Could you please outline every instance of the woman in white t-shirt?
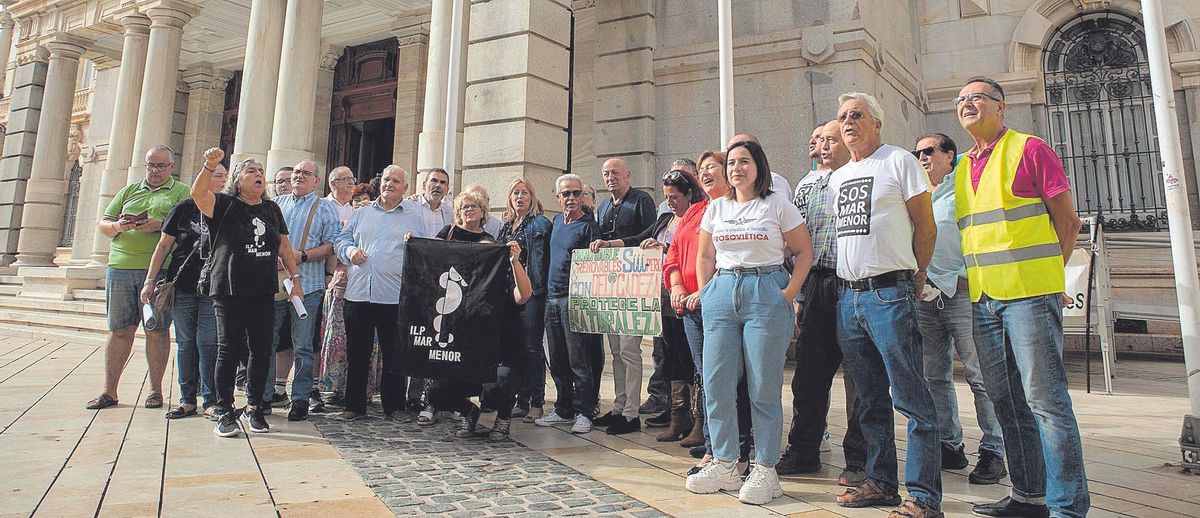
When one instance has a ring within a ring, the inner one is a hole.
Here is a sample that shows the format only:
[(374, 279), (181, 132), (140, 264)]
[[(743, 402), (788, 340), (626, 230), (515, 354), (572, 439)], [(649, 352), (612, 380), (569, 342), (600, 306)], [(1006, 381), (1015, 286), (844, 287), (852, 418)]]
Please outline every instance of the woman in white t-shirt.
[[(697, 271), (704, 317), (703, 377), (709, 426), (715, 459), (697, 473), (689, 476), (685, 485), (691, 492), (704, 493), (738, 489), (741, 502), (762, 505), (783, 494), (774, 466), (779, 458), (783, 422), (781, 397), (786, 353), (794, 327), (790, 302), (802, 287), (812, 262), (812, 247), (804, 217), (783, 193), (772, 192), (770, 170), (764, 150), (755, 142), (732, 143), (727, 154), (726, 178), (731, 188), (725, 197), (711, 200), (700, 226)], [(744, 372), (747, 379), (755, 444), (755, 465), (744, 484), (737, 466), (739, 449), (735, 386)], [(785, 259), (794, 253), (795, 263), (790, 278), (783, 266)]]

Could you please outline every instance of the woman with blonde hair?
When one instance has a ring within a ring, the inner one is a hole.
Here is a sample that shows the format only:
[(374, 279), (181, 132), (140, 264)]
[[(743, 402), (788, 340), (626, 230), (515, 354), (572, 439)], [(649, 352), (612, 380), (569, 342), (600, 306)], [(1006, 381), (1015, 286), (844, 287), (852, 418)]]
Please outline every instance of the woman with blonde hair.
[(512, 417), (523, 417), (525, 422), (530, 422), (542, 416), (545, 392), (546, 360), (543, 341), (546, 291), (549, 262), (549, 242), (551, 231), (550, 221), (543, 215), (543, 208), (532, 183), (522, 178), (515, 178), (507, 191), (506, 209), (502, 216), (503, 224), (497, 237), (499, 242), (515, 241), (519, 244), (521, 252), (518, 259), (530, 278), (532, 289), (530, 301), (521, 307), (519, 332), (517, 336), (522, 345), (524, 361), (522, 367), (523, 376)]

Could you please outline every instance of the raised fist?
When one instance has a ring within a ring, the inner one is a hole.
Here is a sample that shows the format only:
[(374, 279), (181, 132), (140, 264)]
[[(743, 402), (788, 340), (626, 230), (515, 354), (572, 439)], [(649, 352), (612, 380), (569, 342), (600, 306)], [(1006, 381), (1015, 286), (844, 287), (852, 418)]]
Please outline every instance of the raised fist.
[(220, 163), (225, 155), (224, 151), (218, 147), (214, 147), (206, 150), (203, 155), (204, 155), (205, 163), (211, 168)]

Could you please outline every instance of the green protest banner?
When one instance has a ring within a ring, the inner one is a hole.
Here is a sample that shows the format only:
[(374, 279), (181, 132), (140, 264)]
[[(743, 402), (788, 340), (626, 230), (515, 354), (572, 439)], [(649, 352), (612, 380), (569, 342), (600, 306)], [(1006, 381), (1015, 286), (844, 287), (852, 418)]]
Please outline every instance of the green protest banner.
[(662, 328), (662, 266), (663, 256), (660, 249), (622, 248), (604, 248), (595, 253), (587, 249), (573, 250), (570, 274), (569, 297), (569, 316), (571, 330), (582, 333), (660, 336)]

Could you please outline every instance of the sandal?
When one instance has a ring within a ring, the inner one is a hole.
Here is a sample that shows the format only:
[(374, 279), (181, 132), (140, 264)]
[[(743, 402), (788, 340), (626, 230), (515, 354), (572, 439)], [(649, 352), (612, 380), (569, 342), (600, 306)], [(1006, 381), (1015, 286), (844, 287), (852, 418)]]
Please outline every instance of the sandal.
[(155, 392), (151, 392), (146, 398), (144, 402), (145, 408), (149, 408), (153, 409), (162, 407), (164, 402), (162, 394)]
[(119, 401), (104, 393), (91, 400), (86, 404), (86, 408), (90, 410), (97, 410), (117, 405)]
[(166, 412), (165, 417), (167, 419), (177, 419), (185, 417), (193, 416), (197, 414), (197, 409), (195, 405), (191, 405), (190, 409), (185, 408), (185, 405), (182, 404)]
[(435, 415), (431, 407), (430, 409), (424, 410), (420, 412), (417, 418), (417, 424), (421, 426), (428, 426), (434, 424), (435, 420), (434, 421)]
[(218, 419), (219, 407), (216, 405), (210, 405), (204, 408), (203, 415), (204, 417), (211, 421), (217, 421)]

